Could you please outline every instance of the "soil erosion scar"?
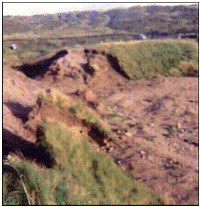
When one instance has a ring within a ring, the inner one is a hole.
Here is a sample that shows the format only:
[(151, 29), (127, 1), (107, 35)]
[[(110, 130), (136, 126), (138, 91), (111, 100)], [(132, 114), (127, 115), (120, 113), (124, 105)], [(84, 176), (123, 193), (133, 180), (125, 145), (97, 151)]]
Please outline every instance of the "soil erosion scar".
[(68, 51), (66, 50), (61, 50), (53, 56), (49, 58), (41, 60), (41, 61), (33, 63), (34, 64), (28, 64), (26, 63), (21, 66), (15, 68), (18, 70), (22, 72), (27, 76), (30, 78), (34, 79), (38, 77), (38, 76), (43, 77), (44, 75), (47, 71), (49, 67), (52, 63), (54, 61), (62, 57), (63, 57), (68, 54)]

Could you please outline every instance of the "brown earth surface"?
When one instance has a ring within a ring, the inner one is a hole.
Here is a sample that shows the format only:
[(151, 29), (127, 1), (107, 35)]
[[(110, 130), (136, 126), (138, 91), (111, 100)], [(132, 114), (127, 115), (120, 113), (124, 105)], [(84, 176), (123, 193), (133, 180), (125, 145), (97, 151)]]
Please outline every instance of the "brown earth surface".
[[(106, 109), (105, 114), (105, 121), (111, 126), (113, 131), (121, 138), (121, 142), (120, 146), (109, 152), (122, 169), (131, 171), (135, 175), (135, 179), (145, 183), (154, 190), (160, 193), (168, 202), (168, 204), (181, 205), (198, 205), (198, 149), (199, 145), (198, 138), (198, 78), (164, 78), (162, 79), (131, 81), (123, 86), (112, 90), (107, 94), (99, 94), (100, 98)], [(108, 115), (113, 113), (121, 115), (122, 116), (113, 118)]]
[[(34, 143), (38, 142), (39, 135), (37, 124), (41, 121), (56, 121), (67, 128), (73, 128), (75, 133), (81, 133), (83, 137), (92, 142), (96, 150), (108, 152), (122, 170), (133, 172), (135, 181), (146, 183), (152, 189), (166, 199), (167, 204), (178, 205), (198, 205), (199, 198), (198, 173), (198, 151), (199, 147), (198, 134), (198, 78), (159, 78), (148, 80), (139, 80), (135, 81), (127, 80), (105, 53), (94, 50), (66, 50), (50, 55), (28, 64), (11, 68), (4, 66), (3, 73), (3, 142), (5, 154), (14, 151), (21, 151), (24, 156), (33, 159), (35, 154), (27, 154), (19, 146), (31, 146), (34, 150)], [(61, 106), (45, 104), (38, 99), (39, 93), (48, 93), (53, 87), (74, 99), (80, 99), (102, 116), (104, 124), (114, 132), (118, 138), (117, 144), (111, 146), (98, 140), (102, 138), (96, 135), (94, 126), (85, 124), (68, 110)], [(38, 156), (48, 157), (43, 150), (39, 152), (36, 158), (41, 161)]]

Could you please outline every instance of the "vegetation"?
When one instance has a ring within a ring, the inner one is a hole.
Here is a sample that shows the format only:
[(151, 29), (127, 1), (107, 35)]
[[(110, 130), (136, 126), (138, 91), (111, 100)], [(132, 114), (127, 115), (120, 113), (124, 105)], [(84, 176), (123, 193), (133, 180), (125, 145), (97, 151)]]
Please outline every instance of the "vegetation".
[(3, 64), (10, 64), (15, 65), (29, 62), (38, 58), (42, 56), (46, 55), (50, 53), (54, 53), (58, 52), (61, 48), (65, 47), (70, 48), (80, 48), (87, 45), (96, 44), (101, 42), (101, 40), (97, 38), (83, 38), (79, 37), (79, 38), (72, 40), (59, 40), (59, 38), (56, 40), (40, 39), (24, 40), (18, 41), (16, 42), (17, 46), (17, 50), (11, 50), (9, 47), (12, 42), (13, 44), (13, 41), (4, 41), (3, 44)]
[(179, 76), (177, 77), (186, 76), (198, 76), (198, 45), (196, 41), (190, 40), (149, 40), (145, 41), (140, 41), (115, 43), (99, 44), (91, 46), (93, 48), (104, 51), (108, 54), (111, 54), (114, 67), (118, 63), (121, 68), (126, 74), (129, 78), (134, 79), (147, 78), (160, 77)]
[(101, 132), (107, 139), (108, 137), (114, 140), (115, 139), (115, 135), (108, 129), (107, 128), (103, 123), (100, 115), (90, 108), (83, 102), (80, 100), (75, 100), (68, 96), (62, 93), (55, 89), (51, 89), (51, 90), (50, 94), (44, 95), (44, 94), (39, 97), (48, 104), (51, 104), (56, 103), (57, 105), (69, 108), (69, 111), (75, 115), (78, 119), (80, 119), (86, 123), (86, 124), (95, 126), (97, 130)]
[(156, 138), (158, 137), (154, 136), (144, 136), (143, 138), (147, 140), (148, 141), (152, 141)]
[(56, 166), (51, 169), (42, 168), (33, 163), (24, 162), (16, 157), (9, 161), (15, 164), (19, 171), (23, 175), (23, 179), (32, 198), (33, 204), (40, 205), (124, 205), (149, 205), (162, 205), (163, 201), (159, 197), (152, 193), (143, 185), (137, 183), (130, 178), (132, 177), (123, 173), (120, 169), (107, 154), (95, 152), (92, 148), (89, 142), (84, 141), (81, 137), (74, 136), (69, 132), (64, 130), (61, 126), (56, 123), (42, 123), (41, 126), (44, 131), (44, 135), (43, 139), (47, 142), (51, 152), (54, 156), (56, 161)]
[(117, 30), (122, 30), (132, 32), (143, 32), (150, 35), (155, 36), (165, 33), (166, 34), (173, 34), (181, 32), (185, 32), (194, 31), (198, 21), (197, 12), (198, 8), (194, 5), (186, 6), (182, 5), (178, 6), (160, 6), (154, 5), (152, 6), (146, 6), (142, 7), (138, 6), (129, 8), (125, 10), (121, 9), (114, 9), (106, 12), (110, 17), (113, 20), (109, 22), (108, 26), (114, 30), (119, 29)]
[(10, 44), (10, 42), (4, 42), (3, 45), (3, 64), (12, 64), (16, 65), (19, 64), (26, 63), (29, 61), (34, 60), (44, 55), (46, 55), (49, 53), (54, 53), (58, 51), (61, 47), (63, 47), (62, 43), (59, 41), (51, 41), (43, 40), (41, 41), (37, 40), (33, 40), (31, 41), (23, 41), (17, 42), (17, 48), (16, 50), (12, 50), (9, 48)]
[(3, 184), (3, 205), (18, 205), (22, 204), (27, 205), (28, 203), (28, 201), (26, 197), (26, 193), (25, 192), (21, 181), (19, 176), (16, 172), (11, 166), (7, 164), (3, 164), (3, 180), (2, 178)]
[(115, 117), (119, 118), (123, 118), (123, 116), (119, 114), (115, 113), (111, 113), (110, 115), (109, 113), (109, 116), (115, 118)]
[[(104, 51), (113, 58), (109, 61), (113, 61), (113, 67), (116, 67), (116, 63), (119, 64), (120, 70), (124, 72), (130, 79), (152, 78), (155, 77), (187, 77), (189, 76), (194, 77), (198, 77), (198, 45), (196, 41), (190, 40), (147, 40), (145, 41), (121, 42), (114, 43), (96, 44), (89, 45), (86, 47), (93, 49)], [(47, 41), (39, 42), (35, 45), (33, 42), (28, 45), (26, 41), (20, 43), (17, 50), (10, 50), (8, 42), (4, 43), (3, 48), (3, 63), (7, 65), (7, 63), (16, 65), (24, 62), (24, 63), (37, 58), (43, 55), (50, 53), (57, 52), (62, 46), (62, 42), (53, 40), (55, 41)]]
[[(36, 146), (40, 147), (43, 146), (52, 156), (53, 167), (49, 168), (42, 167), (33, 162), (24, 161), (16, 156), (9, 156), (8, 158), (11, 165), (16, 167), (21, 177), (26, 188), (25, 193), (19, 179), (15, 178), (15, 182), (13, 182), (13, 175), (8, 176), (5, 174), (3, 179), (4, 183), (4, 187), (3, 196), (5, 205), (26, 205), (28, 201), (25, 197), (29, 198), (30, 205), (124, 205), (161, 205), (165, 203), (159, 196), (149, 191), (145, 185), (137, 183), (133, 180), (134, 176), (128, 173), (124, 173), (107, 154), (103, 153), (97, 152), (89, 142), (72, 130), (60, 125), (56, 122), (44, 122), (39, 124), (39, 128), (41, 132)], [(110, 133), (101, 123), (100, 117), (86, 106), (83, 102), (73, 100), (69, 97), (54, 89), (53, 89), (46, 95), (40, 95), (40, 99), (48, 104), (56, 104), (60, 107), (68, 107), (73, 114), (82, 120), (84, 120), (88, 123), (92, 123), (96, 125), (99, 130), (108, 135)], [(9, 190), (11, 185), (13, 190)]]
[[(51, 15), (36, 15), (28, 17), (8, 16), (3, 17), (3, 32), (4, 40), (13, 38), (26, 39), (17, 43), (17, 50), (9, 50), (10, 41), (3, 41), (3, 64), (22, 64), (48, 54), (56, 52), (65, 46), (72, 47), (81, 46), (104, 51), (109, 56), (109, 60), (114, 66), (119, 65), (118, 72), (123, 71), (128, 78), (133, 79), (161, 77), (175, 77), (198, 76), (198, 43), (191, 40), (159, 40), (112, 43), (120, 40), (114, 37), (104, 40), (111, 43), (99, 44), (100, 40), (95, 38), (79, 37), (75, 40), (63, 40), (37, 39), (42, 37), (46, 38), (51, 37), (60, 38), (79, 34), (84, 35), (123, 33), (134, 32), (138, 33), (142, 32), (152, 37), (164, 34), (175, 34), (187, 32), (198, 32), (198, 9), (196, 5), (189, 6), (163, 7), (158, 6), (136, 7), (125, 9), (115, 9), (102, 12), (96, 11), (73, 12)], [(9, 159), (12, 165), (15, 165), (20, 173), (27, 188), (32, 205), (164, 205), (163, 199), (151, 193), (145, 186), (134, 181), (134, 176), (123, 172), (107, 154), (97, 152), (93, 150), (91, 145), (78, 134), (63, 128), (56, 122), (50, 123), (41, 123), (40, 126), (44, 133), (40, 144), (45, 145), (55, 159), (56, 165), (52, 168), (47, 169), (38, 165), (24, 161), (15, 156)], [(77, 118), (99, 130), (106, 137), (115, 137), (102, 123), (101, 117), (82, 102), (73, 100), (65, 95), (56, 93), (53, 89), (51, 95), (40, 97), (49, 104), (56, 104), (60, 107), (67, 107)], [(3, 170), (3, 205), (28, 205), (27, 192), (25, 192), (20, 179), (10, 171)], [(157, 136), (143, 136), (145, 140), (152, 141)], [(120, 114), (112, 113), (110, 117), (123, 118)], [(94, 68), (99, 69), (95, 64), (91, 63)], [(175, 130), (170, 129), (168, 136)], [(126, 41), (131, 39), (122, 39)]]
[(187, 32), (193, 32), (198, 33), (198, 4), (190, 4), (192, 5), (169, 6), (138, 6), (126, 8), (118, 8), (105, 11), (79, 11), (63, 13), (44, 15), (22, 16), (3, 16), (3, 31), (4, 39), (9, 38), (28, 38), (51, 37), (77, 36), (77, 34), (81, 34), (81, 36), (96, 34), (106, 34), (126, 32), (144, 33), (154, 37), (155, 36), (163, 34), (175, 34)]

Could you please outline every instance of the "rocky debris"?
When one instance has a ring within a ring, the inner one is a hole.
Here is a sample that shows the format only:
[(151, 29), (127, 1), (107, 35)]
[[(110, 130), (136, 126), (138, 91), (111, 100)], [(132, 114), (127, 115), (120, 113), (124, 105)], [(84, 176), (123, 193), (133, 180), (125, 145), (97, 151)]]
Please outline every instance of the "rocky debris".
[(147, 113), (151, 113), (155, 114), (156, 112), (156, 111), (160, 110), (161, 106), (162, 106), (162, 102), (160, 101), (156, 101), (156, 102), (152, 104), (143, 110), (147, 112)]
[(85, 99), (88, 101), (93, 102), (97, 101), (97, 96), (93, 90), (89, 89), (87, 90), (86, 91), (84, 95)]

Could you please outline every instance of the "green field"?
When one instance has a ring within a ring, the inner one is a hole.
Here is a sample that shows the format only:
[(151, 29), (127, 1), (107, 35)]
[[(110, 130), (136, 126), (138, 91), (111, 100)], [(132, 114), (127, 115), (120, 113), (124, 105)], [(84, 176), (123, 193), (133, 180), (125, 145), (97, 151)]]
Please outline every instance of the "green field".
[(7, 64), (16, 65), (28, 62), (32, 60), (34, 60), (44, 55), (45, 55), (59, 51), (64, 45), (59, 41), (46, 41), (33, 40), (29, 41), (23, 41), (15, 42), (17, 45), (17, 49), (15, 50), (11, 50), (9, 47), (12, 42), (3, 42), (3, 64)]
[[(101, 43), (101, 39), (97, 38), (90, 38), (82, 37), (84, 38), (79, 37), (79, 38), (72, 40), (58, 40), (60, 39), (55, 40), (51, 40), (45, 39), (47, 40), (31, 39), (30, 41), (26, 40), (16, 41), (4, 41), (3, 44), (3, 65), (8, 64), (15, 65), (19, 64), (26, 63), (40, 57), (48, 54), (57, 52), (63, 48), (63, 47), (72, 48), (78, 48), (93, 44)], [(13, 44), (13, 42), (17, 45), (17, 49), (12, 51), (9, 47), (12, 42)], [(111, 39), (107, 39), (107, 41), (114, 41)]]

